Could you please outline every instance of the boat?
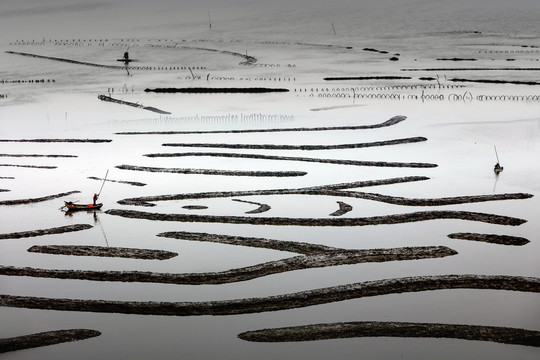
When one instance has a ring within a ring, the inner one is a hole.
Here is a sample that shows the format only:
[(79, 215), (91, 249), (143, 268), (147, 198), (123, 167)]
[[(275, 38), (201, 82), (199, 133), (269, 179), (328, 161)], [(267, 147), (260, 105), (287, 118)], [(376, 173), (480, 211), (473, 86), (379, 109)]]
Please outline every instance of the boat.
[(103, 205), (102, 203), (98, 203), (94, 205), (92, 204), (76, 204), (72, 202), (66, 201), (64, 201), (65, 205), (65, 206), (68, 210), (68, 211), (89, 210), (100, 210)]
[(497, 175), (502, 172), (504, 168), (501, 165), (500, 167), (500, 162), (497, 151), (496, 147), (494, 145), (495, 155), (496, 153), (497, 162), (494, 167), (494, 171), (496, 175)]

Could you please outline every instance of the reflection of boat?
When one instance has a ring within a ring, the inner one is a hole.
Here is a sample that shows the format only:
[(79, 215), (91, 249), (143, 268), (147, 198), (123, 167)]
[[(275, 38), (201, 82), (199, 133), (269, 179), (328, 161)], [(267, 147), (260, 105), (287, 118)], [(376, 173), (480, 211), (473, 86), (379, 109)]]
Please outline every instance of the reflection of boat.
[(65, 201), (65, 206), (68, 210), (69, 211), (90, 210), (98, 210), (103, 206), (102, 202), (95, 205), (91, 204), (76, 204), (71, 202)]

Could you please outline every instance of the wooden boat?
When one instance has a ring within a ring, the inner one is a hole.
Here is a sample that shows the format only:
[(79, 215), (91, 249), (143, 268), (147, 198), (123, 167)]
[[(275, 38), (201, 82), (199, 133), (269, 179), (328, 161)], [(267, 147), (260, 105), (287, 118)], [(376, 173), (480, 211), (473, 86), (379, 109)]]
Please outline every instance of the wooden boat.
[(98, 210), (103, 206), (102, 202), (95, 205), (91, 204), (76, 204), (71, 202), (65, 201), (65, 206), (68, 210), (69, 211), (88, 210)]
[(495, 166), (494, 169), (495, 174), (498, 174), (503, 171), (504, 167), (499, 167)]

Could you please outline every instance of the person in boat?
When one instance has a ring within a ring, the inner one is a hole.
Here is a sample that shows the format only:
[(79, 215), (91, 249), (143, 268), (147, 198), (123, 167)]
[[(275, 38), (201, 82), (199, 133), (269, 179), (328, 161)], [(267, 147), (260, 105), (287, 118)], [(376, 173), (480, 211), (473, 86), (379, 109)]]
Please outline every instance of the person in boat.
[(99, 196), (97, 196), (99, 195), (94, 193), (93, 200), (93, 206), (96, 206), (96, 203)]
[(499, 163), (497, 162), (495, 166), (494, 165), (494, 170), (497, 171), (501, 169), (501, 167)]
[(127, 50), (125, 53), (124, 51), (124, 60), (125, 62), (129, 62), (130, 58), (129, 60), (129, 54)]

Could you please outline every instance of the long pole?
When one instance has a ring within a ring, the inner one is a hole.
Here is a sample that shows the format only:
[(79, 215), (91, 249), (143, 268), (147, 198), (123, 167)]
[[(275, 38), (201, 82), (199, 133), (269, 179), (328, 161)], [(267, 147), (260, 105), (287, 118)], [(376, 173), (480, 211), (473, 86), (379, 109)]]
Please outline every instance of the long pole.
[(496, 153), (497, 162), (500, 163), (497, 152), (496, 147), (494, 144), (495, 155)]
[(98, 194), (98, 196), (100, 195), (106, 180), (109, 170), (107, 170), (105, 177), (103, 181), (102, 185)]

